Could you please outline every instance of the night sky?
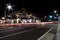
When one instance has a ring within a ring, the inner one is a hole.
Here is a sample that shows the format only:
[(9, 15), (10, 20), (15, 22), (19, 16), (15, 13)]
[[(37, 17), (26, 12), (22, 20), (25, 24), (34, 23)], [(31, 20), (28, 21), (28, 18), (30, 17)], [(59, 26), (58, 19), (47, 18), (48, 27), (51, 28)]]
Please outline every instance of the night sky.
[(29, 11), (35, 12), (32, 14), (34, 14), (39, 17), (44, 16), (50, 14), (51, 11), (54, 10), (60, 10), (60, 1), (56, 0), (42, 0), (36, 1), (38, 0), (34, 1), (36, 0), (27, 0), (29, 1), (25, 0), (20, 1), (22, 0), (0, 0), (0, 16), (4, 16), (4, 10), (6, 6), (6, 4), (12, 3), (10, 4), (15, 6), (12, 8), (15, 9), (11, 11), (17, 11), (21, 9), (23, 7), (27, 9)]

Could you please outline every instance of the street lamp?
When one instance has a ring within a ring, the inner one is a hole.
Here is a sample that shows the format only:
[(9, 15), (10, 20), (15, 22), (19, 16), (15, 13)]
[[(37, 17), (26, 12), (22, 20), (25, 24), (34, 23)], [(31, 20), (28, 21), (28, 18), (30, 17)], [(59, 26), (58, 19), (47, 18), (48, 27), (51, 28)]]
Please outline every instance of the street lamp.
[(5, 9), (5, 23), (6, 21), (6, 9), (8, 9), (8, 11), (12, 9), (13, 6), (9, 5), (11, 4), (7, 4), (7, 7)]
[(55, 11), (54, 9), (54, 13), (57, 13), (56, 9)]
[[(13, 6), (12, 6), (9, 4), (8, 3), (6, 8), (9, 10), (8, 11), (12, 9)], [(6, 17), (6, 9), (5, 10), (5, 19)]]
[(9, 4), (7, 4), (7, 8), (8, 10), (12, 9), (13, 6)]

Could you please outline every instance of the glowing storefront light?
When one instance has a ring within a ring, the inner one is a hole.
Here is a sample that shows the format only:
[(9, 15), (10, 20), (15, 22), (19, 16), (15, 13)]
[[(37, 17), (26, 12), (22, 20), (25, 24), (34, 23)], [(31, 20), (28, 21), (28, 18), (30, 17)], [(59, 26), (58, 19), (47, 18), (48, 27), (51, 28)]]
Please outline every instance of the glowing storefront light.
[(30, 19), (26, 20), (30, 23), (32, 22), (32, 19)]
[(5, 19), (3, 16), (2, 19)]
[(17, 22), (18, 24), (20, 19), (18, 17)]
[(24, 19), (20, 22), (22, 23), (26, 23), (28, 22)]

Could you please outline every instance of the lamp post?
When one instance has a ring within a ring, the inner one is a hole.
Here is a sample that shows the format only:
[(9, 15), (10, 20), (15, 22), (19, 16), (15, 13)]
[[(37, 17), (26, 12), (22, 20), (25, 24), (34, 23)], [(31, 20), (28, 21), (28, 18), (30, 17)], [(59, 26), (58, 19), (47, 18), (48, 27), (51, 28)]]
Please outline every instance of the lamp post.
[(9, 5), (11, 4), (7, 4), (7, 7), (5, 9), (5, 15), (4, 13), (5, 17), (5, 24), (6, 22), (6, 18), (7, 14), (6, 13), (6, 9), (8, 9), (8, 11), (12, 9), (13, 6)]
[(13, 6), (9, 5), (11, 4), (7, 4), (7, 7), (5, 9), (5, 19), (6, 17), (6, 9), (8, 9), (8, 11), (12, 9)]

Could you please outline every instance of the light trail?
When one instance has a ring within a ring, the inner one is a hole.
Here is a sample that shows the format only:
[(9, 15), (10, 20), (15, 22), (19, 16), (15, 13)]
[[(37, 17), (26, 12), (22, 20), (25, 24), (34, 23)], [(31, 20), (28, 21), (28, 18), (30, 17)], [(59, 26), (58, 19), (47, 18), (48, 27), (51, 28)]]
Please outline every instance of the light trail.
[(19, 23), (7, 24), (0, 24), (0, 26), (24, 26), (35, 25), (43, 25), (50, 24), (54, 24), (54, 22), (40, 22), (38, 23)]

